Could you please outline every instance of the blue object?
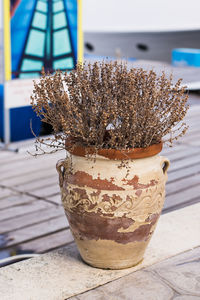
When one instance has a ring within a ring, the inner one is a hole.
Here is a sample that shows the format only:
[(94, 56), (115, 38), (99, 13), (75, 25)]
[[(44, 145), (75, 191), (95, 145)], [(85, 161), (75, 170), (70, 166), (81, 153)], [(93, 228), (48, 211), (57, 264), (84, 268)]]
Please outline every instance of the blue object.
[(200, 49), (184, 48), (179, 48), (177, 49), (173, 49), (172, 52), (172, 64), (175, 66), (189, 66), (200, 67)]
[(77, 0), (55, 0), (21, 0), (18, 5), (11, 19), (11, 38), (12, 60), (12, 78), (34, 78), (40, 76), (40, 74), (42, 67), (51, 72), (56, 69), (65, 70), (69, 70), (74, 69), (77, 59)]
[(11, 141), (17, 141), (30, 138), (34, 138), (34, 136), (32, 132), (31, 131), (31, 122), (32, 124), (32, 128), (35, 135), (38, 136), (40, 132), (41, 125), (41, 121), (39, 117), (37, 117), (35, 112), (33, 111), (31, 106), (26, 106), (22, 107), (16, 108), (11, 108), (10, 111), (10, 125), (11, 131), (10, 133), (11, 137)]
[(11, 20), (11, 38), (12, 60), (12, 71), (17, 71), (18, 65), (20, 61), (21, 56), (25, 44), (26, 38), (29, 28), (31, 21), (32, 16), (32, 12), (34, 9), (36, 2), (36, 0), (29, 1), (25, 0), (21, 0), (20, 4), (17, 8), (15, 13)]

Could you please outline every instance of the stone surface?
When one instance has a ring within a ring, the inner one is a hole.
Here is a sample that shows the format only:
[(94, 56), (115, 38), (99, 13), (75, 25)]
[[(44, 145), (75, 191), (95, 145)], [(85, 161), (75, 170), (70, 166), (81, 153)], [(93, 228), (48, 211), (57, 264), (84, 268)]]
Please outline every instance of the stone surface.
[[(104, 270), (93, 268), (82, 262), (78, 253), (74, 245), (69, 246), (56, 251), (45, 254), (33, 259), (14, 264), (10, 266), (0, 269), (0, 299), (8, 300), (63, 300), (90, 290), (126, 275), (144, 267), (151, 266), (156, 263), (200, 245), (200, 203), (161, 216), (157, 229), (148, 248), (143, 262), (139, 265), (133, 268), (118, 271), (116, 270)], [(168, 292), (168, 288), (165, 288), (165, 280), (158, 276), (156, 272), (162, 272), (157, 269), (152, 269), (150, 278), (157, 276), (159, 280), (159, 285), (162, 284), (163, 291)], [(168, 280), (172, 280), (170, 276), (171, 270), (168, 274)], [(193, 291), (195, 283), (191, 283)], [(188, 220), (184, 225), (183, 220)], [(195, 275), (199, 271), (195, 269)], [(196, 291), (193, 296), (197, 295)]]
[(178, 296), (172, 299), (177, 300), (196, 300), (200, 299), (200, 298), (196, 296), (192, 296), (186, 295), (187, 296), (184, 295), (180, 295), (182, 296)]
[(173, 290), (162, 282), (162, 280), (151, 274), (149, 274), (144, 271), (138, 271), (122, 278), (114, 281), (96, 289), (77, 296), (70, 299), (71, 300), (76, 300), (74, 299), (83, 300), (107, 300), (105, 299), (114, 300), (146, 300), (144, 299), (153, 300), (163, 300), (172, 299), (174, 294)]
[(102, 300), (106, 299), (121, 300), (142, 300), (146, 299), (151, 300), (191, 300), (200, 299), (200, 247), (166, 260), (151, 267), (149, 267), (143, 270), (132, 273), (124, 277), (85, 293), (78, 295), (75, 297), (70, 298), (70, 300)]
[(161, 278), (174, 289), (178, 293), (182, 294), (195, 296), (200, 298), (200, 247), (193, 250), (182, 254), (155, 265), (147, 269), (156, 274)]

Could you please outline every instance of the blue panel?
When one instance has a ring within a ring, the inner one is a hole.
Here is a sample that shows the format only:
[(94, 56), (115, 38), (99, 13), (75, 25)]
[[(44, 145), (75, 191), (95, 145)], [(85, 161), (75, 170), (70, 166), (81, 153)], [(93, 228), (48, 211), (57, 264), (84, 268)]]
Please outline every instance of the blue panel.
[(47, 1), (46, 3), (42, 1), (38, 1), (37, 4), (36, 9), (45, 13), (48, 11)]
[(21, 1), (16, 10), (14, 15), (11, 20), (11, 38), (12, 60), (12, 71), (16, 71), (22, 54), (25, 43), (26, 38), (30, 24), (33, 12), (35, 6), (36, 0), (21, 0)]
[(53, 29), (55, 29), (53, 30), (58, 29), (67, 25), (67, 22), (65, 12), (63, 11), (64, 12), (60, 12), (54, 15), (53, 18), (53, 26), (54, 24)]
[(38, 77), (39, 76), (39, 72), (35, 73), (37, 72), (32, 72), (30, 73), (21, 73), (19, 76), (20, 79), (33, 79), (34, 77)]
[(32, 26), (40, 29), (46, 30), (47, 22), (47, 16), (44, 14), (36, 11), (34, 15), (33, 22), (32, 21)]
[(27, 43), (25, 53), (29, 55), (35, 55), (41, 57), (45, 56), (44, 55), (45, 39), (45, 33), (37, 30), (31, 29), (29, 34)]
[(70, 34), (72, 41), (72, 45), (75, 56), (76, 61), (77, 59), (77, 23), (78, 23), (77, 16), (77, 0), (63, 0), (65, 1), (66, 11), (68, 19), (68, 24), (70, 32)]
[(54, 43), (53, 44), (53, 53), (54, 57), (60, 55), (70, 53), (72, 49), (71, 48), (70, 40), (69, 38), (69, 34), (67, 30), (68, 29), (61, 29), (63, 30), (55, 31), (53, 34)]
[(43, 62), (42, 61), (38, 61), (30, 59), (24, 59), (22, 64), (21, 69), (23, 71), (27, 71), (36, 70), (41, 71), (43, 64)]
[(55, 70), (60, 69), (71, 69), (75, 66), (74, 65), (72, 57), (67, 57), (69, 58), (58, 59), (60, 60), (55, 60), (53, 63), (53, 67)]
[(36, 135), (39, 135), (40, 131), (41, 123), (40, 118), (37, 117), (31, 106), (23, 106), (25, 107), (13, 108), (10, 110), (10, 114), (11, 136), (11, 141), (17, 141), (34, 137), (31, 131), (30, 125), (30, 121), (32, 118), (32, 126), (33, 130)]
[(179, 49), (174, 49), (172, 52), (172, 64), (175, 66), (189, 66), (200, 67), (200, 49), (195, 49), (181, 48)]
[(3, 85), (0, 85), (0, 140), (3, 140), (4, 132), (4, 89)]
[(58, 12), (64, 9), (63, 4), (63, 2), (61, 1), (56, 1), (58, 2), (54, 2), (53, 5), (53, 12), (55, 12), (53, 13)]

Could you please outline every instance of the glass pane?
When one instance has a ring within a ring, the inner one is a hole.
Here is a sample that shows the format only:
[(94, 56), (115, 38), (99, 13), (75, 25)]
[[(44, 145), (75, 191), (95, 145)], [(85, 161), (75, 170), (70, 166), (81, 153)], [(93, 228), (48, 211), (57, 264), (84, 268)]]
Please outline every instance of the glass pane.
[(69, 58), (66, 58), (54, 61), (53, 66), (54, 69), (70, 69), (74, 68), (74, 65), (73, 60), (70, 56)]
[(37, 12), (35, 12), (32, 24), (32, 26), (42, 29), (46, 29), (47, 17), (47, 16), (41, 13)]
[(53, 33), (53, 52), (54, 56), (70, 53), (71, 51), (71, 46), (70, 41), (69, 34), (67, 30), (68, 29), (64, 29)]
[(29, 34), (28, 41), (26, 48), (25, 53), (30, 55), (39, 56), (41, 57), (44, 56), (44, 48), (45, 34), (42, 32), (35, 30), (32, 29)]
[(37, 4), (36, 9), (46, 13), (47, 11), (47, 3), (40, 1), (38, 1)]
[(56, 29), (63, 27), (67, 25), (65, 13), (63, 12), (56, 14), (53, 16), (53, 28)]
[(54, 2), (53, 5), (53, 11), (54, 13), (60, 11), (64, 9), (63, 1), (61, 0), (62, 1)]
[(36, 72), (31, 72), (33, 73), (21, 73), (19, 76), (19, 78), (25, 78), (23, 79), (28, 78), (34, 78), (39, 76), (40, 74)]
[(24, 59), (22, 65), (21, 70), (24, 71), (37, 70), (41, 71), (43, 63), (40, 61), (38, 61), (30, 59)]

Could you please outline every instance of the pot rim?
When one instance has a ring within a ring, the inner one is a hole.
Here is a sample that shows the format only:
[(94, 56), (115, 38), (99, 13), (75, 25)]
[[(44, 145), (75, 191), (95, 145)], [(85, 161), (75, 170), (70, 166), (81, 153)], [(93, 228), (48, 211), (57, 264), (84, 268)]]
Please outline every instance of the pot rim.
[(151, 145), (145, 148), (136, 148), (120, 150), (112, 149), (100, 149), (96, 151), (93, 147), (86, 147), (73, 145), (75, 146), (71, 147), (73, 143), (71, 139), (66, 139), (65, 144), (65, 149), (71, 154), (77, 156), (85, 157), (89, 154), (90, 155), (94, 154), (107, 158), (111, 160), (122, 160), (137, 159), (150, 157), (155, 155), (161, 152), (164, 143), (160, 142), (161, 143)]

